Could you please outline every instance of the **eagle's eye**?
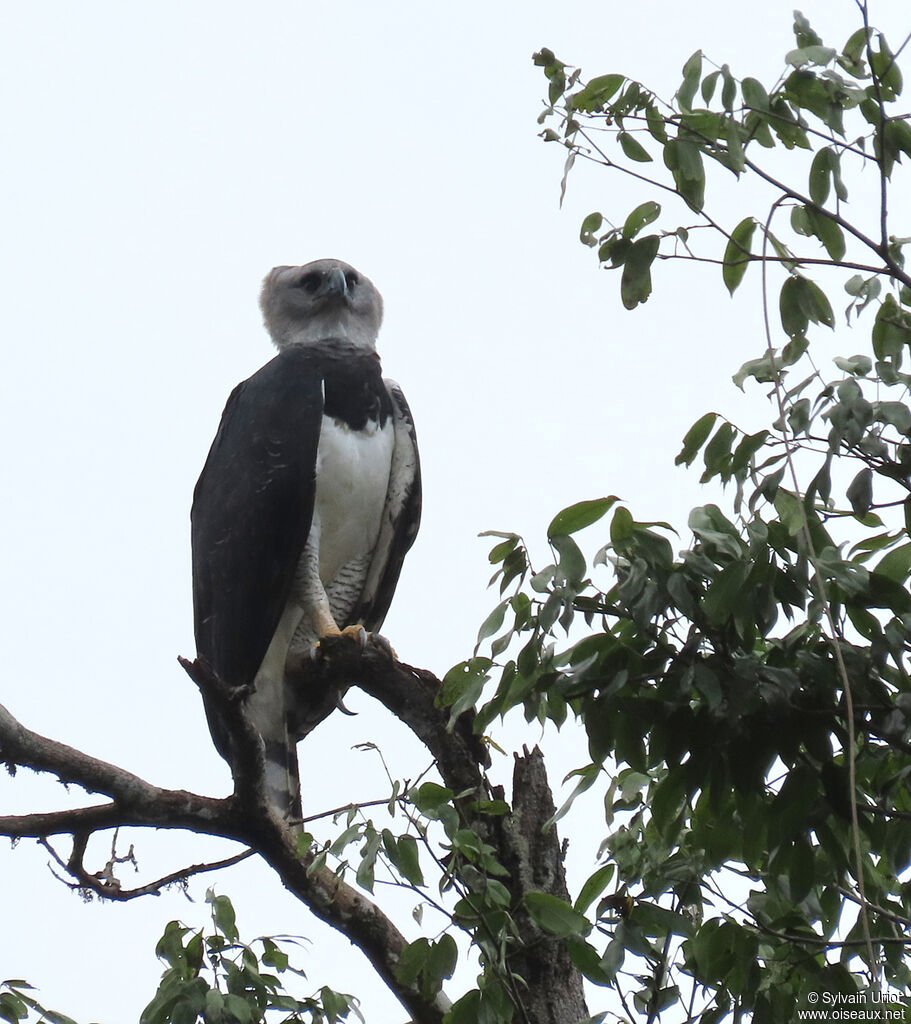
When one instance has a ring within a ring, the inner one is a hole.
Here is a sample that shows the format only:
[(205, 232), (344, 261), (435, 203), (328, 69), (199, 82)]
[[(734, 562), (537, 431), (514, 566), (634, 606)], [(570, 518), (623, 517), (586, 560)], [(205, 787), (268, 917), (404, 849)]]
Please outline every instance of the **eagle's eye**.
[(318, 272), (312, 271), (303, 276), (298, 284), (309, 293), (313, 294), (319, 289), (321, 281), (321, 277)]
[(356, 272), (352, 271), (348, 271), (345, 276), (347, 286), (349, 290), (353, 290), (359, 282), (359, 278)]

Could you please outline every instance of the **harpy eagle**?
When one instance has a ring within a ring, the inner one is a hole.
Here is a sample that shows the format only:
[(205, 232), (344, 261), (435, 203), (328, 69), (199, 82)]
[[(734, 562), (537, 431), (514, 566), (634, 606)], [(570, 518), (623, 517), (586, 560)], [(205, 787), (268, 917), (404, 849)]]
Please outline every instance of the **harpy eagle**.
[[(245, 709), (264, 742), (267, 800), (279, 816), (300, 816), (296, 743), (338, 705), (338, 694), (315, 693), (307, 668), (321, 636), (379, 630), (388, 611), (405, 556), (415, 538), (420, 519), (421, 491), (417, 444), (410, 410), (398, 385), (383, 378), (375, 346), (383, 311), (381, 296), (371, 281), (340, 260), (324, 259), (301, 266), (277, 266), (265, 277), (260, 299), (265, 325), (280, 353), (232, 391), (194, 493), (191, 517), (195, 636), (198, 654), (229, 687), (253, 687)], [(206, 706), (209, 725), (217, 750), (234, 766), (229, 740), (215, 708)]]

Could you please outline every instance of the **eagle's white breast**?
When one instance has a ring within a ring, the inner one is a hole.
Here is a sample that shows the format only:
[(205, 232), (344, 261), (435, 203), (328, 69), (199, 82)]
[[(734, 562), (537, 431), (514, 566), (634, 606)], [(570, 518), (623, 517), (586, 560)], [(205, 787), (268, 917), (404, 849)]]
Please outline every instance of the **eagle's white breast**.
[(323, 416), (317, 456), (314, 525), (319, 523), (319, 576), (325, 587), (332, 582), (343, 567), (354, 561), (368, 560), (377, 542), (388, 490), (394, 445), (394, 428), (391, 416), (382, 427), (370, 421), (362, 432), (355, 430), (329, 416)]

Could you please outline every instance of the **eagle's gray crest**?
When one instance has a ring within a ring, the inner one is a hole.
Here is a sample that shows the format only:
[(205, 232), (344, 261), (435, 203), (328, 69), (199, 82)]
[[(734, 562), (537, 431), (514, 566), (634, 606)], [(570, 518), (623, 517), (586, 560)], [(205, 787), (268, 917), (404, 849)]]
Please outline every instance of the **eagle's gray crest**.
[[(406, 553), (414, 541), (420, 518), (421, 494), (418, 452), (410, 410), (398, 385), (383, 378), (375, 345), (382, 318), (382, 299), (371, 281), (340, 260), (323, 259), (298, 267), (275, 267), (265, 278), (260, 299), (264, 322), (280, 353), (232, 392), (194, 493), (192, 512), (194, 618), (198, 653), (223, 682), (233, 687), (254, 686), (246, 708), (265, 745), (268, 796), (280, 815), (300, 814), (296, 743), (337, 705), (337, 697), (307, 688), (307, 662), (319, 637), (343, 631), (378, 631), (386, 616)], [(219, 751), (231, 762), (232, 752), (217, 714), (207, 707), (210, 729)]]

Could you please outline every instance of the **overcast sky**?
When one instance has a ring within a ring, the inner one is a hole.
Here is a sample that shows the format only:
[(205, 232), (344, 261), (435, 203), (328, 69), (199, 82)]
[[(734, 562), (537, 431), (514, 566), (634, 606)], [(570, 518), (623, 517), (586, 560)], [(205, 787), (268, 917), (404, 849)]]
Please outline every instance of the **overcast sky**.
[[(2, 272), (3, 593), (2, 702), (27, 725), (162, 784), (221, 796), (228, 791), (228, 770), (211, 746), (198, 696), (174, 658), (193, 654), (188, 515), (192, 490), (229, 390), (273, 355), (256, 306), (260, 280), (271, 266), (334, 255), (369, 275), (385, 297), (386, 319), (379, 341), (385, 372), (402, 384), (417, 422), (424, 474), (424, 522), (384, 630), (403, 659), (441, 673), (471, 652), (477, 627), (494, 603), (482, 529), (515, 529), (539, 541), (553, 512), (576, 500), (614, 492), (628, 500), (635, 517), (685, 523), (687, 509), (707, 499), (693, 475), (672, 467), (682, 433), (709, 407), (752, 415), (729, 376), (764, 347), (754, 289), (732, 303), (717, 276), (666, 264), (655, 272), (656, 299), (630, 314), (619, 303), (618, 284), (578, 242), (579, 222), (593, 208), (621, 217), (644, 197), (602, 172), (579, 169), (559, 210), (562, 151), (536, 137), (545, 81), (530, 54), (544, 45), (588, 73), (625, 72), (672, 96), (685, 59), (699, 47), (740, 76), (774, 77), (792, 40), (790, 3), (593, 2), (419, 3), (62, 2), (2, 4), (0, 115), (4, 126)], [(203, 924), (205, 880), (192, 883), (193, 905), (176, 893), (123, 906), (84, 905), (48, 874), (46, 853), (25, 842), (0, 854), (0, 977), (27, 977), (47, 1003), (85, 1021), (113, 1024), (137, 1019), (161, 974), (153, 946), (169, 918)], [(235, 900), (244, 934), (305, 933), (317, 946), (300, 957), (312, 980), (361, 993), (370, 1024), (404, 1018), (357, 953), (285, 897), (276, 879), (250, 863), (216, 880)], [(316, 809), (385, 795), (376, 756), (349, 750), (358, 741), (378, 741), (397, 777), (413, 777), (426, 760), (385, 712), (356, 695), (357, 718), (329, 722), (303, 747), (306, 807)], [(144, 880), (227, 849), (192, 837), (134, 835)], [(56, 807), (66, 795), (24, 773), (0, 783), (0, 809), (7, 812)], [(810, 0), (803, 9), (826, 41), (840, 46), (856, 24), (851, 0)], [(896, 46), (910, 29), (906, 0), (872, 3), (872, 17)], [(561, 738), (548, 754), (553, 780), (586, 757)], [(506, 778), (510, 758), (494, 766)]]

